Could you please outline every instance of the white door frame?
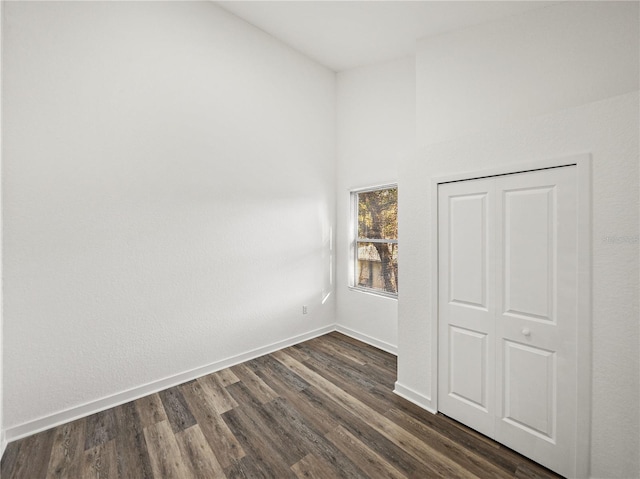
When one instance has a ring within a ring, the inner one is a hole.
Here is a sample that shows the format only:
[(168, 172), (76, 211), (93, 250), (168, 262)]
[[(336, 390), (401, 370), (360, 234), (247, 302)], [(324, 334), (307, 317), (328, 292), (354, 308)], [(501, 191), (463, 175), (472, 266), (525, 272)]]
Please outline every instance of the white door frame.
[(431, 224), (431, 259), (433, 267), (431, 273), (431, 337), (433, 341), (431, 351), (431, 409), (438, 411), (438, 330), (439, 318), (438, 291), (439, 279), (438, 256), (438, 185), (445, 183), (512, 174), (566, 166), (576, 166), (577, 172), (577, 264), (578, 268), (577, 289), (577, 313), (578, 317), (577, 332), (577, 424), (575, 433), (576, 455), (575, 471), (578, 478), (588, 478), (589, 472), (591, 417), (591, 326), (592, 322), (591, 279), (592, 264), (591, 243), (591, 155), (587, 153), (539, 161), (500, 166), (482, 170), (431, 178), (432, 215)]

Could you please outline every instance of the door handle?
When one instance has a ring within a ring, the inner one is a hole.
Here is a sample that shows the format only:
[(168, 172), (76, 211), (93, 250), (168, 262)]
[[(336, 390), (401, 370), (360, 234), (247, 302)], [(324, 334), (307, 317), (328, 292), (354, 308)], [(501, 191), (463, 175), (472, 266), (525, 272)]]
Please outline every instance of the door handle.
[(529, 337), (531, 334), (531, 332), (529, 328), (523, 328), (522, 333), (524, 336)]

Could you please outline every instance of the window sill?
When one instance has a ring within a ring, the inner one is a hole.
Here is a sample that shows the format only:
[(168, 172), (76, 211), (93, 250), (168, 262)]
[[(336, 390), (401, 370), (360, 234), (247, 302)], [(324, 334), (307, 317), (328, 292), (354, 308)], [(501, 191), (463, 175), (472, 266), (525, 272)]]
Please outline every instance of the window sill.
[(357, 292), (369, 295), (397, 301), (398, 299), (398, 295), (379, 291), (377, 290), (368, 289), (360, 287), (349, 286), (348, 289), (351, 291)]

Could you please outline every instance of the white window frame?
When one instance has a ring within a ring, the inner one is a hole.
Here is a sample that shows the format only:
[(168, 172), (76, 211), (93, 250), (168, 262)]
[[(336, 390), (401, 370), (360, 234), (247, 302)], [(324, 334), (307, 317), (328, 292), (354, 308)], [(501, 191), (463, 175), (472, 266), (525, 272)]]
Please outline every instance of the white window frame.
[(398, 244), (398, 240), (358, 238), (358, 194), (387, 189), (399, 188), (397, 183), (386, 184), (360, 188), (350, 190), (350, 232), (349, 279), (349, 288), (350, 290), (397, 300), (399, 294), (376, 289), (360, 286), (356, 284), (357, 270), (357, 245), (359, 242), (376, 243), (387, 243)]

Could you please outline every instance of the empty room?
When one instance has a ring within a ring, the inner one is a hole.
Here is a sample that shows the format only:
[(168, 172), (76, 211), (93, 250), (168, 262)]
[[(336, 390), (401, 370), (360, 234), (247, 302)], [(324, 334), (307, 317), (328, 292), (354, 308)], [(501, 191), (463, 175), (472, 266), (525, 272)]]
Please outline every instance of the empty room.
[(0, 475), (2, 479), (463, 478), (640, 478), (640, 1), (15, 1), (0, 0), (1, 161)]

